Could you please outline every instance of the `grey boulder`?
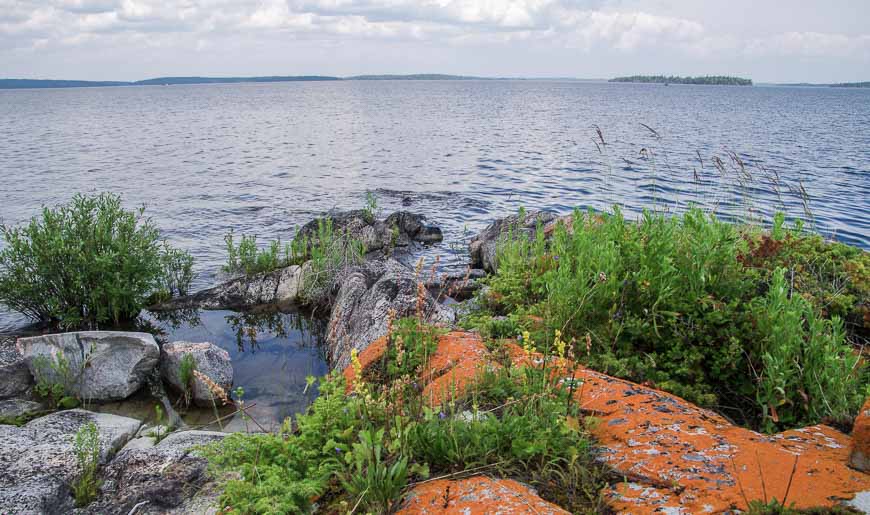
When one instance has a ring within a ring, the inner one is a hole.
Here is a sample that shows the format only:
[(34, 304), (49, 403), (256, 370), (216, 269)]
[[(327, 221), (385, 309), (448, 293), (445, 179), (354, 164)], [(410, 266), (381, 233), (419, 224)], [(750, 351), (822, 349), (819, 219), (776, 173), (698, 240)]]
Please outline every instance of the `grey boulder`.
[(318, 226), (328, 219), (331, 223), (333, 234), (342, 235), (361, 243), (366, 253), (381, 251), (388, 253), (394, 250), (411, 246), (413, 242), (422, 243), (431, 243), (440, 242), (443, 238), (440, 228), (425, 224), (425, 216), (405, 211), (396, 211), (383, 220), (375, 220), (371, 214), (361, 210), (330, 213), (307, 223), (298, 232), (296, 239), (304, 238), (310, 247), (318, 242)]
[[(160, 369), (163, 380), (177, 392), (183, 393), (185, 388), (180, 376), (181, 362), (185, 355), (190, 354), (195, 361), (195, 369), (209, 378), (229, 393), (233, 383), (233, 370), (231, 360), (227, 351), (209, 342), (197, 343), (178, 341), (165, 344), (162, 349)], [(220, 399), (213, 399), (212, 393), (207, 386), (201, 379), (194, 377), (192, 381), (191, 401), (196, 405), (202, 407), (213, 407), (213, 402), (220, 406)]]
[(71, 512), (73, 502), (69, 486), (78, 476), (74, 445), (75, 433), (85, 424), (92, 422), (97, 426), (100, 443), (100, 462), (104, 463), (138, 431), (140, 424), (138, 420), (114, 415), (95, 413), (79, 409), (58, 412), (36, 419), (21, 427), (0, 425), (0, 513), (33, 513), (50, 514)]
[(327, 330), (326, 349), (329, 361), (333, 368), (343, 369), (349, 364), (351, 349), (362, 350), (387, 332), (388, 313), (393, 310), (398, 318), (417, 314), (418, 302), (424, 319), (431, 323), (449, 324), (454, 321), (451, 312), (442, 306), (426, 287), (417, 288), (422, 279), (415, 276), (414, 270), (394, 259), (390, 258), (385, 260), (370, 261), (343, 272), (337, 282), (340, 286), (332, 308)]
[(519, 214), (499, 219), (492, 223), (471, 240), (469, 248), (473, 268), (481, 268), (490, 273), (496, 273), (498, 266), (498, 249), (510, 236), (534, 239), (539, 225), (546, 231), (560, 218), (555, 213), (546, 211), (525, 213), (521, 218)]
[[(158, 345), (151, 334), (135, 332), (87, 331), (46, 335), (19, 339), (17, 345), (19, 352), (24, 356), (31, 374), (37, 377), (41, 375), (51, 381), (64, 384), (69, 393), (87, 401), (99, 402), (125, 399), (138, 390), (158, 363), (160, 352)], [(55, 367), (47, 366), (52, 361), (56, 361), (62, 356), (68, 364), (68, 372), (60, 373)]]

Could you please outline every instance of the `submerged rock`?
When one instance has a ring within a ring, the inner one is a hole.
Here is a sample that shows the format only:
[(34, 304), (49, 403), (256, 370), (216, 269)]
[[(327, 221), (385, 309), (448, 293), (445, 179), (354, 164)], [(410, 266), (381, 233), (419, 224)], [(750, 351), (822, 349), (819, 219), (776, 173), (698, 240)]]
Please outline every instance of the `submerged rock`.
[(490, 273), (496, 272), (498, 267), (497, 258), (498, 246), (506, 240), (512, 232), (515, 236), (524, 236), (530, 240), (534, 239), (539, 224), (545, 227), (553, 223), (559, 218), (556, 213), (545, 211), (525, 213), (521, 220), (519, 215), (513, 215), (494, 221), (470, 241), (469, 248), (472, 264), (476, 268), (481, 268)]
[(26, 361), (15, 345), (14, 340), (8, 340), (0, 341), (0, 399), (16, 397), (26, 394), (30, 389), (34, 382)]
[[(184, 389), (180, 375), (181, 362), (184, 356), (188, 354), (192, 355), (196, 364), (195, 369), (208, 377), (225, 390), (229, 392), (233, 384), (233, 370), (231, 360), (227, 351), (209, 342), (195, 343), (179, 341), (166, 344), (162, 348), (160, 369), (163, 380), (178, 392), (183, 393)], [(191, 402), (200, 407), (212, 407), (215, 402), (218, 406), (222, 403), (219, 399), (214, 400), (211, 392), (208, 387), (201, 379), (194, 377), (192, 381)]]
[(79, 409), (58, 412), (36, 419), (21, 427), (0, 425), (0, 513), (32, 513), (51, 514), (68, 513), (72, 510), (73, 502), (69, 486), (78, 476), (74, 446), (75, 433), (85, 424), (92, 422), (96, 425), (101, 443), (100, 462), (104, 463), (138, 431), (141, 421), (115, 415), (95, 413)]
[[(158, 363), (160, 353), (158, 345), (151, 334), (137, 332), (87, 331), (20, 338), (17, 343), (18, 349), (24, 357), (31, 373), (37, 377), (41, 374), (49, 380), (65, 385), (70, 393), (85, 401), (108, 401), (125, 399), (137, 391)], [(66, 369), (56, 366), (60, 358), (66, 361)]]
[(99, 498), (79, 513), (106, 514), (128, 514), (138, 505), (137, 514), (192, 513), (201, 514), (216, 509), (217, 498), (221, 492), (211, 488), (202, 489), (209, 479), (207, 473), (207, 460), (197, 454), (196, 448), (223, 439), (227, 433), (207, 431), (183, 431), (170, 434), (154, 445), (131, 444), (123, 448), (104, 470), (102, 475), (104, 481)]
[(414, 270), (394, 259), (390, 258), (385, 260), (371, 261), (344, 272), (338, 281), (339, 287), (332, 309), (327, 329), (326, 350), (331, 366), (341, 369), (349, 363), (351, 349), (363, 350), (373, 341), (386, 334), (389, 310), (393, 310), (398, 318), (417, 314), (418, 300), (427, 322), (448, 324), (454, 322), (451, 312), (440, 305), (426, 287), (417, 288), (423, 279), (416, 277)]

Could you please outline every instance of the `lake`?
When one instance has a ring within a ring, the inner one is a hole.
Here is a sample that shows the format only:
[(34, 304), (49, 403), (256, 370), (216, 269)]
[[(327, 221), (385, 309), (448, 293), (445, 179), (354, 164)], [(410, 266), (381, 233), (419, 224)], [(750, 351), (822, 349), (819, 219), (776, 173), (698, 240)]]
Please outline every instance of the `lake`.
[[(711, 157), (733, 151), (742, 156), (755, 178), (753, 189), (766, 186), (759, 164), (794, 186), (801, 178), (811, 196), (811, 206), (819, 230), (850, 243), (870, 249), (870, 89), (692, 86), (596, 83), (569, 81), (351, 81), (337, 82), (125, 87), (44, 90), (0, 91), (0, 174), (4, 178), (0, 220), (16, 224), (33, 215), (41, 205), (63, 202), (76, 192), (113, 191), (122, 194), (129, 205), (147, 204), (149, 213), (173, 243), (188, 249), (198, 258), (199, 285), (209, 284), (224, 258), (223, 237), (228, 230), (256, 234), (262, 239), (292, 236), (294, 228), (326, 209), (362, 207), (366, 191), (375, 191), (385, 212), (402, 206), (424, 213), (445, 230), (444, 252), (495, 218), (523, 206), (567, 211), (577, 205), (604, 208), (616, 201), (632, 212), (658, 204), (683, 208), (688, 201), (744, 208), (743, 202), (712, 187), (719, 175)], [(773, 193), (759, 196), (752, 207), (767, 215), (780, 203)], [(804, 215), (799, 197), (785, 193), (784, 203), (792, 214)], [(601, 128), (607, 146), (596, 145), (595, 125)]]

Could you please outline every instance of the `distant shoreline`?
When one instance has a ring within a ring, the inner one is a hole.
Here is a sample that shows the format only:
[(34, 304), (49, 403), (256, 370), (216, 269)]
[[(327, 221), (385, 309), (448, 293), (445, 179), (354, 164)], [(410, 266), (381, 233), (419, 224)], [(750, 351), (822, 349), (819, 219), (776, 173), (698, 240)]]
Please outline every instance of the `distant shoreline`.
[[(610, 79), (584, 79), (568, 77), (487, 77), (439, 74), (383, 74), (379, 75), (361, 75), (344, 77), (312, 75), (296, 76), (211, 77), (161, 77), (135, 81), (97, 81), (42, 79), (0, 79), (0, 90), (35, 89), (94, 88), (105, 87), (150, 86), (222, 84), (298, 82), (383, 81), (496, 81), (500, 80), (553, 81), (665, 84), (714, 85), (734, 85), (747, 86), (756, 85), (749, 79), (721, 76), (685, 77), (661, 76), (640, 76), (618, 77)], [(870, 82), (826, 83), (758, 83), (759, 86), (855, 88), (870, 88)]]

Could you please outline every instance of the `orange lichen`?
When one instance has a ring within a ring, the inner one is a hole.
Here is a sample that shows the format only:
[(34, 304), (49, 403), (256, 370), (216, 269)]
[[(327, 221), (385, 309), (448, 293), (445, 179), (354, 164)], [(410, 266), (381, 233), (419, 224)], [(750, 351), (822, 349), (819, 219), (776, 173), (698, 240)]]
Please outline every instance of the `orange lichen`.
[(443, 479), (422, 483), (410, 491), (398, 513), (405, 515), (463, 514), (467, 515), (524, 514), (555, 515), (570, 513), (542, 499), (529, 487), (510, 479), (495, 479), (485, 476), (474, 476), (469, 478), (454, 480)]
[(852, 436), (852, 449), (850, 459), (850, 465), (859, 470), (866, 472), (870, 471), (870, 398), (865, 403), (855, 421)]
[[(599, 445), (602, 459), (626, 479), (604, 492), (615, 511), (635, 514), (668, 512), (675, 513), (713, 513), (746, 508), (747, 501), (777, 498), (800, 508), (832, 506), (863, 491), (870, 491), (870, 475), (848, 468), (849, 453), (859, 451), (870, 457), (870, 403), (861, 411), (869, 413), (857, 420), (853, 439), (824, 424), (768, 435), (735, 426), (720, 416), (667, 393), (576, 366), (566, 360), (550, 362), (554, 374), (573, 377), (581, 383), (574, 395), (582, 409), (600, 420), (590, 428)], [(478, 335), (464, 332), (452, 332), (439, 338), (439, 344), (421, 381), (430, 404), (436, 405), (453, 394), (460, 395), (483, 366), (497, 366)], [(438, 508), (438, 500), (444, 500), (447, 486), (456, 494), (467, 483), (445, 480), (426, 483), (413, 490), (414, 501), (408, 504), (402, 513), (445, 513), (447, 508)], [(515, 365), (541, 366), (543, 357), (511, 342), (504, 347)], [(487, 504), (467, 504), (472, 513), (524, 513), (511, 506), (497, 504), (505, 499), (496, 497)], [(385, 349), (385, 342), (380, 339), (360, 354), (359, 359), (365, 366), (379, 359)], [(466, 504), (449, 505), (449, 513), (455, 513)], [(345, 370), (345, 376), (352, 380), (352, 370)], [(545, 502), (530, 493), (535, 502)]]

